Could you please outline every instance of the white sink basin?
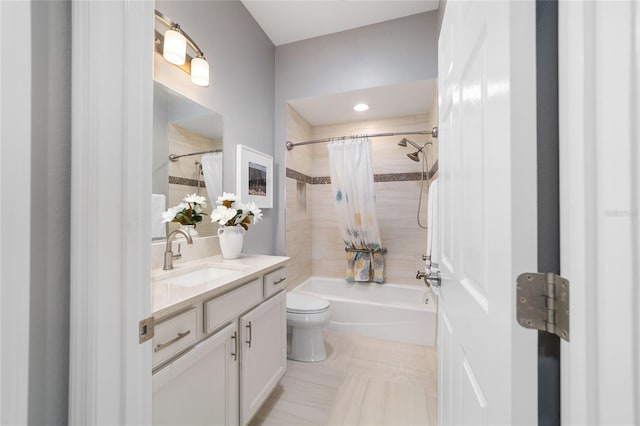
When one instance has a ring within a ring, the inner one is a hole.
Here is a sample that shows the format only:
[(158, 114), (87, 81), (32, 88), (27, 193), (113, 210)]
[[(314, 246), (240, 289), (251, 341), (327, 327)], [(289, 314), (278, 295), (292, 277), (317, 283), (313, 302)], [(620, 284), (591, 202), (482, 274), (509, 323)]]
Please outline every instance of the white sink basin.
[(161, 284), (166, 284), (174, 286), (189, 287), (194, 287), (206, 284), (209, 284), (215, 281), (219, 282), (221, 284), (227, 281), (228, 279), (241, 272), (235, 269), (223, 268), (207, 265), (209, 266), (203, 266), (197, 269), (188, 271), (171, 273), (170, 276), (157, 278), (154, 282)]

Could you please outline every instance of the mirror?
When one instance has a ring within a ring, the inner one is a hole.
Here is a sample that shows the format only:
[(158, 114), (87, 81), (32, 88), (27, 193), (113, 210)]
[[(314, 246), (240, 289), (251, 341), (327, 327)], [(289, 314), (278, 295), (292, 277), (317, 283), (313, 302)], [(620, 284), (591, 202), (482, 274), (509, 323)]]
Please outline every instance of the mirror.
[[(181, 226), (177, 223), (171, 222), (167, 225), (162, 222), (162, 212), (180, 203), (187, 194), (197, 194), (207, 198), (207, 207), (203, 210), (207, 214), (196, 227), (197, 236), (207, 236), (214, 235), (218, 225), (211, 223), (209, 215), (218, 195), (222, 195), (222, 147), (223, 124), (221, 115), (154, 81), (153, 150), (152, 181), (152, 240), (160, 240), (166, 238), (167, 233)], [(175, 160), (169, 160), (171, 155)]]

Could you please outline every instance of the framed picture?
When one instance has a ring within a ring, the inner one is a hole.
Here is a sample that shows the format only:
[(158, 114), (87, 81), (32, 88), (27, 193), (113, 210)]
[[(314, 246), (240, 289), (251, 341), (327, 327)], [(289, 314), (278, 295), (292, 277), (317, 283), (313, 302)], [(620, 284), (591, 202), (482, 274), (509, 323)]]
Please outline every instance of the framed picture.
[(237, 176), (236, 177), (237, 193), (242, 203), (253, 202), (260, 208), (273, 208), (273, 158), (270, 156), (245, 146), (241, 145), (237, 145), (237, 153), (236, 158), (237, 162), (236, 169)]

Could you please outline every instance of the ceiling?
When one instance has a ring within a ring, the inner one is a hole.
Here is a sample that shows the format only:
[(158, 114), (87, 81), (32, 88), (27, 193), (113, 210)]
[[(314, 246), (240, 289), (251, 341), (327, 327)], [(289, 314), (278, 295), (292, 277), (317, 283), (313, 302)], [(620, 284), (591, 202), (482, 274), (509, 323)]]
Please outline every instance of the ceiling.
[(244, 5), (270, 39), (276, 46), (342, 31), (424, 12), (432, 11), (438, 8), (439, 0), (294, 0), (284, 1), (262, 0), (241, 0)]
[[(330, 95), (292, 100), (287, 101), (291, 106), (313, 126), (319, 126), (350, 122), (381, 119), (429, 113), (428, 112), (436, 92), (436, 80), (421, 80), (412, 82), (371, 88)], [(371, 108), (364, 112), (357, 112), (353, 110), (353, 106), (359, 103), (367, 103)]]
[[(244, 5), (273, 43), (277, 46), (298, 41), (425, 12), (437, 10), (440, 0), (291, 0), (285, 1), (263, 0), (241, 0)], [(428, 113), (436, 92), (436, 80), (425, 80), (303, 99), (289, 100), (288, 103), (312, 125), (316, 126), (366, 120), (372, 120)], [(354, 104), (365, 102), (371, 107), (367, 112), (357, 112), (353, 110)]]

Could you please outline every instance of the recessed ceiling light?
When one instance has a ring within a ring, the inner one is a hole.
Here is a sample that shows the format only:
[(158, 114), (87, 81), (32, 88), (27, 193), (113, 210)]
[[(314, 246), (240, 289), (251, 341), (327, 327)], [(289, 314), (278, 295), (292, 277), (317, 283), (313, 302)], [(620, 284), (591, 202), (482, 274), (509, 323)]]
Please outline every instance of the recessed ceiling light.
[(360, 103), (356, 105), (352, 108), (356, 111), (361, 112), (365, 111), (369, 109), (369, 105), (362, 103)]

